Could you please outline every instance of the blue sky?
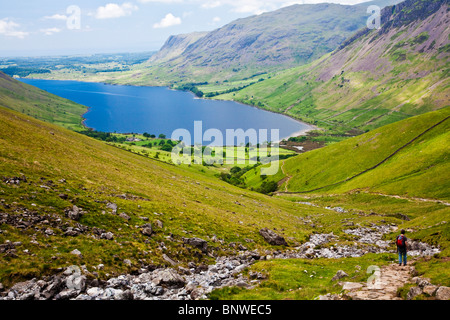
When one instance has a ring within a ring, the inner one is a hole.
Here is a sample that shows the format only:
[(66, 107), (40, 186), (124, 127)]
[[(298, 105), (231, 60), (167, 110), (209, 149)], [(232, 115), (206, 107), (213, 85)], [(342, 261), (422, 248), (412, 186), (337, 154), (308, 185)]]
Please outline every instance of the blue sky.
[(308, 3), (331, 2), (346, 4), (357, 4), (368, 0), (202, 0), (81, 0), (0, 0), (0, 56), (30, 56), (124, 52), (154, 51), (159, 49), (170, 35), (199, 31), (209, 31), (220, 27), (236, 19), (274, 10), (296, 3)]

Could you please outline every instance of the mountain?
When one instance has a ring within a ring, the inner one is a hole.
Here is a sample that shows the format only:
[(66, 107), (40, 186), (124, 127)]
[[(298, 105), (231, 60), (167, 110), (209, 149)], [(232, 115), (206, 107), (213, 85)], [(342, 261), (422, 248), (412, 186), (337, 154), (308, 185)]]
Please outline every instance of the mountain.
[(170, 37), (157, 55), (153, 57), (143, 70), (139, 70), (129, 81), (140, 84), (144, 83), (151, 84), (158, 83), (218, 81), (234, 78), (240, 79), (258, 74), (287, 68), (310, 62), (335, 49), (348, 37), (365, 25), (368, 17), (367, 8), (370, 4), (378, 4), (383, 5), (397, 1), (375, 1), (353, 6), (325, 3), (294, 5), (271, 12), (236, 20), (220, 28), (207, 33), (198, 33)]
[(207, 32), (195, 32), (193, 33), (185, 34), (170, 36), (161, 49), (154, 55), (148, 60), (151, 62), (157, 62), (159, 63), (168, 61), (179, 56), (191, 45), (200, 39), (207, 35)]
[(49, 93), (11, 78), (0, 71), (0, 106), (15, 110), (41, 120), (48, 122), (57, 124), (67, 128), (76, 129), (83, 129), (82, 120), (82, 115), (87, 112), (87, 107), (81, 105), (71, 101)]
[(308, 65), (286, 70), (271, 78), (234, 93), (220, 96), (218, 98), (235, 100), (285, 114), (317, 124), (322, 128), (337, 129), (343, 132), (356, 129), (361, 133), (405, 118), (441, 108), (449, 105), (449, 22), (450, 16), (448, 0), (432, 1), (408, 0), (400, 4), (382, 9), (381, 30), (371, 30), (364, 28), (341, 44), (340, 48)]

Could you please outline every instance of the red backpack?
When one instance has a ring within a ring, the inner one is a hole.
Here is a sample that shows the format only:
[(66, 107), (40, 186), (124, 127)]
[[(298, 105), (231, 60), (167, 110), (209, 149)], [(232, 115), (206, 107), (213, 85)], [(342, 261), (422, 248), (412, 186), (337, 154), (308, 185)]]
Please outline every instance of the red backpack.
[(399, 235), (397, 238), (396, 243), (398, 247), (404, 247), (405, 245), (405, 239), (404, 235)]

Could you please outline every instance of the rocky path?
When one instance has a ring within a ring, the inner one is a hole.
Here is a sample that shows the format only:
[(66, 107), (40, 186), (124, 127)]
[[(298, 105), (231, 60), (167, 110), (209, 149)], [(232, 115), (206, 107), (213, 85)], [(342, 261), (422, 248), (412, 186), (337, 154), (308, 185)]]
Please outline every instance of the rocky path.
[(382, 267), (380, 271), (375, 271), (372, 277), (372, 281), (368, 281), (368, 283), (350, 283), (352, 282), (343, 283), (343, 289), (349, 291), (344, 295), (353, 300), (402, 300), (397, 294), (398, 289), (411, 282), (413, 267), (405, 266), (399, 266), (395, 264)]
[(284, 166), (285, 165), (285, 161), (284, 160), (281, 166), (282, 173), (286, 176), (286, 177), (283, 182), (284, 182), (285, 187), (283, 188), (285, 189), (284, 192), (288, 192), (288, 186), (290, 179), (291, 181), (292, 176), (288, 175), (285, 171)]

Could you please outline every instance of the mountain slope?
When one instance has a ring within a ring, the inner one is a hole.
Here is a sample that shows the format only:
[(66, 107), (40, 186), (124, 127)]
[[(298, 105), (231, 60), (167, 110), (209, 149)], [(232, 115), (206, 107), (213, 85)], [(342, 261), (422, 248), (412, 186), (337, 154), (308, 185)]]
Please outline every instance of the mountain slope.
[(318, 193), (342, 193), (357, 190), (412, 197), (420, 197), (446, 200), (450, 199), (450, 183), (448, 177), (450, 170), (450, 152), (448, 147), (450, 143), (450, 107), (442, 109), (385, 126), (360, 136), (316, 150), (306, 153), (294, 158), (286, 160), (283, 168), (286, 175), (290, 177), (287, 183), (287, 191), (293, 192)]
[(310, 62), (335, 49), (349, 36), (366, 24), (368, 16), (367, 7), (371, 4), (378, 4), (383, 5), (387, 2), (391, 3), (396, 1), (374, 1), (369, 3), (351, 6), (325, 3), (315, 4), (294, 5), (271, 12), (236, 20), (220, 28), (210, 32), (186, 46), (184, 51), (177, 56), (180, 48), (174, 40), (184, 36), (171, 37), (166, 43), (159, 54), (151, 59), (150, 63), (137, 70), (132, 78), (128, 80), (132, 83), (153, 85), (159, 83), (188, 82), (223, 81), (231, 78), (242, 79), (256, 74), (279, 70)]
[(150, 58), (149, 62), (155, 62), (155, 61), (159, 63), (168, 61), (181, 55), (186, 49), (188, 47), (200, 39), (207, 35), (207, 32), (195, 32), (193, 33), (185, 34), (170, 36), (161, 49), (154, 55)]
[[(23, 243), (21, 249), (12, 258), (0, 253), (0, 281), (6, 285), (23, 278), (30, 278), (54, 272), (57, 268), (77, 264), (86, 264), (90, 270), (100, 263), (106, 266), (101, 275), (140, 269), (140, 265), (167, 264), (163, 254), (185, 265), (190, 261), (207, 264), (211, 257), (184, 243), (183, 238), (199, 237), (208, 241), (208, 253), (215, 255), (236, 253), (239, 244), (250, 249), (270, 248), (257, 231), (266, 227), (279, 229), (289, 242), (296, 243), (304, 241), (311, 230), (309, 226), (304, 226), (299, 217), (324, 210), (311, 210), (293, 203), (278, 200), (232, 186), (219, 180), (130, 153), (60, 127), (40, 121), (0, 106), (0, 245), (7, 240)], [(85, 212), (76, 222), (69, 219), (65, 212), (75, 205)], [(142, 234), (142, 225), (151, 222), (153, 231), (152, 236)], [(114, 241), (100, 238), (100, 234), (113, 233)], [(79, 258), (70, 253), (74, 249), (81, 250), (83, 257)], [(134, 267), (129, 267), (123, 263), (124, 259), (129, 259)], [(117, 205), (115, 213), (111, 208), (113, 203)], [(72, 228), (70, 237), (66, 232)], [(8, 216), (2, 221), (4, 212)], [(29, 253), (21, 252), (27, 248)]]
[(83, 106), (71, 101), (48, 93), (35, 87), (25, 84), (10, 77), (0, 71), (0, 106), (12, 109), (23, 113), (44, 121), (57, 124), (67, 128), (76, 129), (83, 129), (82, 122), (82, 115), (87, 111), (87, 107)]
[(277, 76), (234, 93), (218, 97), (224, 99), (231, 99), (250, 104), (256, 104), (270, 110), (287, 114), (310, 122), (314, 122), (325, 128), (338, 128), (342, 131), (354, 129), (365, 131), (415, 115), (447, 106), (449, 102), (449, 28), (450, 14), (447, 0), (433, 1), (420, 1), (408, 0), (396, 6), (385, 8), (382, 12), (382, 28), (378, 30), (363, 29), (344, 43), (338, 50), (308, 65), (284, 71)]

